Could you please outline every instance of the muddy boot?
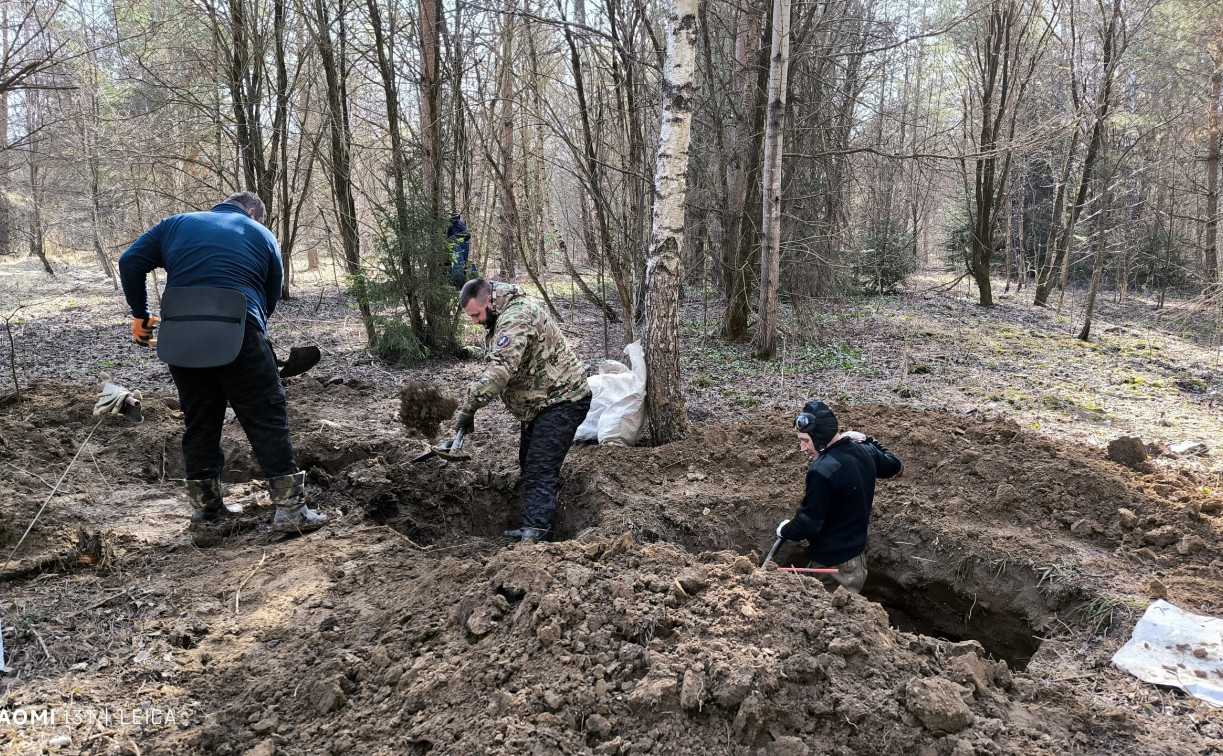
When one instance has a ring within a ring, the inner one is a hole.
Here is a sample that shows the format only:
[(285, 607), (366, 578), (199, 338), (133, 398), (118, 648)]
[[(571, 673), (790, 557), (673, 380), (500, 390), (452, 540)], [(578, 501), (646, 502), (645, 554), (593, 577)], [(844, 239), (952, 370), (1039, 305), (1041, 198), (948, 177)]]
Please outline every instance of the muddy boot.
[(541, 541), (546, 540), (549, 534), (548, 530), (529, 528), (523, 528), (505, 531), (504, 536), (508, 538), (520, 540), (523, 543), (535, 543)]
[(269, 479), (270, 497), (276, 508), (272, 530), (276, 532), (302, 533), (317, 530), (327, 521), (327, 516), (313, 511), (308, 507), (305, 490), (305, 471), (300, 471), (292, 474)]
[(243, 511), (241, 505), (228, 505), (223, 502), (221, 483), (219, 478), (185, 480), (188, 498), (193, 510), (191, 520), (191, 527), (193, 528), (217, 522), (231, 516), (239, 514)]

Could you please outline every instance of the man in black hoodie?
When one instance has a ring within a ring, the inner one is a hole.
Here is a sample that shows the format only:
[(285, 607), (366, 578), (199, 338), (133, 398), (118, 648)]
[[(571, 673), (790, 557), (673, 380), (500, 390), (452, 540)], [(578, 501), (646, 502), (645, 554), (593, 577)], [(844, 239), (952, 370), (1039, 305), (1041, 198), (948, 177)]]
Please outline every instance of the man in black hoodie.
[(867, 577), (865, 555), (868, 528), (877, 479), (896, 477), (902, 473), (902, 462), (876, 439), (851, 430), (840, 434), (835, 414), (822, 401), (814, 400), (806, 404), (794, 423), (802, 451), (813, 459), (806, 475), (806, 491), (800, 508), (793, 520), (785, 520), (778, 526), (777, 537), (790, 541), (808, 540), (807, 553), (811, 567), (832, 567), (840, 570), (834, 575), (818, 575), (831, 591), (839, 585), (854, 593), (860, 592)]

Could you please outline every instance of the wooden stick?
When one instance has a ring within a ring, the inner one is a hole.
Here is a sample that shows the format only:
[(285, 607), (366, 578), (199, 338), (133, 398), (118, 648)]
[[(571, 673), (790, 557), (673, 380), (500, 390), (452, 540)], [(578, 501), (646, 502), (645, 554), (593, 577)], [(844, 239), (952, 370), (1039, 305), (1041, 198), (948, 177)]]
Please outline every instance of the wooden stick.
[(91, 458), (100, 477), (103, 481), (111, 495), (113, 496), (114, 492), (113, 488), (106, 479), (100, 468), (100, 466), (95, 456), (91, 450), (90, 453)]
[(30, 631), (34, 634), (46, 656), (49, 661), (56, 661), (56, 658), (51, 654), (41, 636), (33, 626), (30, 626)]
[(249, 574), (239, 586), (235, 594), (235, 614), (239, 614), (239, 599), (241, 591), (258, 570), (264, 563), (266, 559), (266, 549), (265, 549), (261, 558)]

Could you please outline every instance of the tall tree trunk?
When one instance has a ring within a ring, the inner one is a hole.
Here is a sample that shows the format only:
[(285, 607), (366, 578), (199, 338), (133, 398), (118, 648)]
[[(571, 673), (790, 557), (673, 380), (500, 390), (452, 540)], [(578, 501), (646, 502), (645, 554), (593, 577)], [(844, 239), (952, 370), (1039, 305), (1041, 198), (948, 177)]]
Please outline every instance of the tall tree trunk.
[[(1112, 88), (1118, 59), (1125, 46), (1125, 30), (1121, 21), (1121, 0), (1114, 0), (1109, 20), (1103, 34), (1102, 67), (1103, 80), (1096, 103), (1094, 125), (1084, 160), (1083, 171), (1076, 198), (1064, 227), (1060, 232), (1054, 257), (1046, 262), (1034, 296), (1034, 305), (1039, 306), (1047, 305), (1052, 283), (1051, 272), (1060, 267), (1066, 268), (1069, 246), (1077, 220), (1085, 202), (1088, 189), (1100, 148), (1103, 129), (1109, 115)], [(1061, 284), (1064, 292), (1065, 277), (1063, 273)]]
[(345, 7), (341, 4), (336, 22), (339, 27), (333, 36), (328, 0), (314, 0), (311, 31), (319, 54), (319, 63), (323, 71), (327, 103), (326, 118), (329, 137), (329, 158), (328, 169), (347, 272), (354, 280), (355, 293), (359, 309), (363, 317), (367, 338), (374, 336), (372, 316), (360, 258), (360, 242), (351, 164), (352, 138), (347, 101), (346, 80), (347, 72)]
[(1096, 257), (1086, 307), (1085, 322), (1077, 338), (1083, 341), (1089, 340), (1095, 306), (1099, 288), (1102, 278), (1107, 248), (1106, 241), (1107, 219), (1110, 203), (1108, 185), (1111, 181), (1111, 176), (1105, 169), (1107, 146), (1107, 135), (1105, 134), (1101, 148), (1101, 154), (1097, 179), (1100, 206), (1098, 210), (1097, 243)]
[[(409, 250), (408, 235), (411, 224), (406, 187), (406, 157), (401, 135), (395, 72), (393, 67), (394, 53), (394, 34), (385, 34), (377, 0), (367, 0), (367, 7), (373, 32), (376, 57), (386, 103), (388, 130), (391, 146), (392, 200), (396, 218), (395, 241), (399, 266), (403, 276), (410, 324), (413, 332), (425, 345), (432, 345), (425, 329), (418, 300), (418, 288), (415, 272), (415, 263)], [(422, 0), (426, 5), (433, 0)]]
[(735, 45), (735, 74), (734, 95), (737, 100), (736, 116), (727, 157), (726, 176), (726, 207), (723, 229), (723, 246), (721, 262), (725, 304), (723, 333), (728, 340), (741, 341), (747, 339), (750, 310), (750, 283), (754, 266), (740, 255), (743, 250), (741, 243), (744, 230), (748, 196), (749, 174), (757, 172), (760, 152), (759, 143), (760, 102), (764, 100), (764, 90), (759, 85), (760, 21), (764, 8), (762, 0), (740, 0)]
[(424, 151), (424, 166), (425, 194), (430, 216), (440, 222), (442, 209), (442, 139), (440, 109), (441, 84), (439, 70), (439, 53), (440, 37), (439, 32), (440, 0), (419, 0), (421, 57), (420, 94), (420, 127)]
[(1206, 162), (1207, 184), (1206, 207), (1206, 219), (1204, 240), (1205, 260), (1205, 273), (1208, 284), (1218, 283), (1218, 270), (1217, 231), (1219, 219), (1220, 104), (1221, 91), (1223, 87), (1223, 42), (1218, 42), (1219, 47), (1212, 59), (1213, 67), (1211, 82), (1210, 110), (1208, 132), (1208, 149)]
[(503, 17), (501, 68), (501, 125), (500, 144), (502, 164), (500, 174), (500, 206), (501, 210), (499, 248), (500, 254), (500, 268), (499, 275), (503, 280), (510, 281), (515, 277), (515, 253), (514, 244), (517, 222), (514, 195), (514, 65), (512, 60), (514, 23), (514, 0), (506, 0), (506, 12)]
[(671, 0), (666, 62), (663, 73), (661, 129), (655, 169), (651, 243), (646, 270), (645, 336), (644, 347), (647, 370), (646, 403), (654, 444), (662, 444), (681, 439), (687, 434), (687, 423), (679, 356), (678, 323), (679, 268), (685, 230), (685, 207), (692, 111), (695, 100), (694, 82), (697, 28), (697, 0)]
[(789, 58), (790, 28), (790, 0), (774, 0), (768, 95), (768, 109), (764, 142), (764, 158), (762, 182), (763, 201), (760, 274), (757, 327), (754, 342), (756, 358), (768, 360), (775, 357), (778, 320), (778, 298), (780, 263), (780, 234), (782, 179), (783, 133), (785, 121)]

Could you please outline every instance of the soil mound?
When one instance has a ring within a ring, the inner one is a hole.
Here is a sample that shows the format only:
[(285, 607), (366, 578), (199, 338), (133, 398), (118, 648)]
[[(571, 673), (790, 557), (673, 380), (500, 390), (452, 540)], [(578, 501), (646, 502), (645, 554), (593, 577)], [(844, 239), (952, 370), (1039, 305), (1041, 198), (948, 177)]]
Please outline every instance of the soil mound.
[[(1223, 564), (1205, 547), (1223, 535), (1211, 493), (1174, 473), (1138, 473), (1106, 459), (1103, 451), (1052, 443), (1005, 422), (878, 406), (837, 407), (843, 425), (877, 436), (906, 462), (905, 477), (880, 484), (872, 526), (867, 595), (827, 594), (814, 579), (756, 568), (779, 520), (791, 516), (801, 497), (805, 464), (784, 416), (696, 428), (685, 441), (658, 448), (577, 447), (566, 462), (557, 533), (564, 542), (507, 548), (496, 535), (515, 523), (520, 498), (512, 427), (487, 423), (473, 440), (472, 461), (412, 464), (391, 396), (303, 379), (289, 386), (294, 439), (320, 509), (333, 517), (323, 531), (285, 542), (254, 526), (193, 549), (175, 484), (158, 478), (181, 424), (170, 398), (147, 398), (145, 425), (100, 425), (89, 449), (113, 490), (70, 476), (71, 493), (48, 510), (44, 542), (82, 521), (116, 530), (108, 569), (12, 581), (5, 640), (22, 681), (0, 695), (0, 709), (74, 704), (131, 708), (145, 701), (180, 712), (177, 727), (114, 728), (90, 742), (99, 750), (135, 743), (143, 753), (539, 753), (928, 754), (1193, 753), (1219, 746), (1223, 725), (1189, 699), (1138, 685), (1107, 664), (1142, 605), (1133, 592), (1154, 576), (1176, 604), (1219, 614)], [(0, 408), (1, 460), (31, 470), (61, 469), (94, 422), (88, 388), (42, 385), (23, 412)], [(7, 735), (15, 751), (73, 730)], [(133, 538), (126, 515), (163, 523)], [(47, 488), (33, 479), (20, 500), (40, 503)], [(257, 483), (231, 484), (236, 500), (259, 496)], [(15, 484), (26, 473), (0, 465), (1, 479)], [(226, 424), (226, 438), (245, 450), (240, 428)]]
[(443, 394), (435, 387), (423, 382), (415, 381), (407, 384), (399, 393), (400, 406), (399, 417), (401, 421), (411, 434), (426, 438), (432, 438), (437, 435), (440, 424), (453, 416), (459, 404), (458, 400)]

